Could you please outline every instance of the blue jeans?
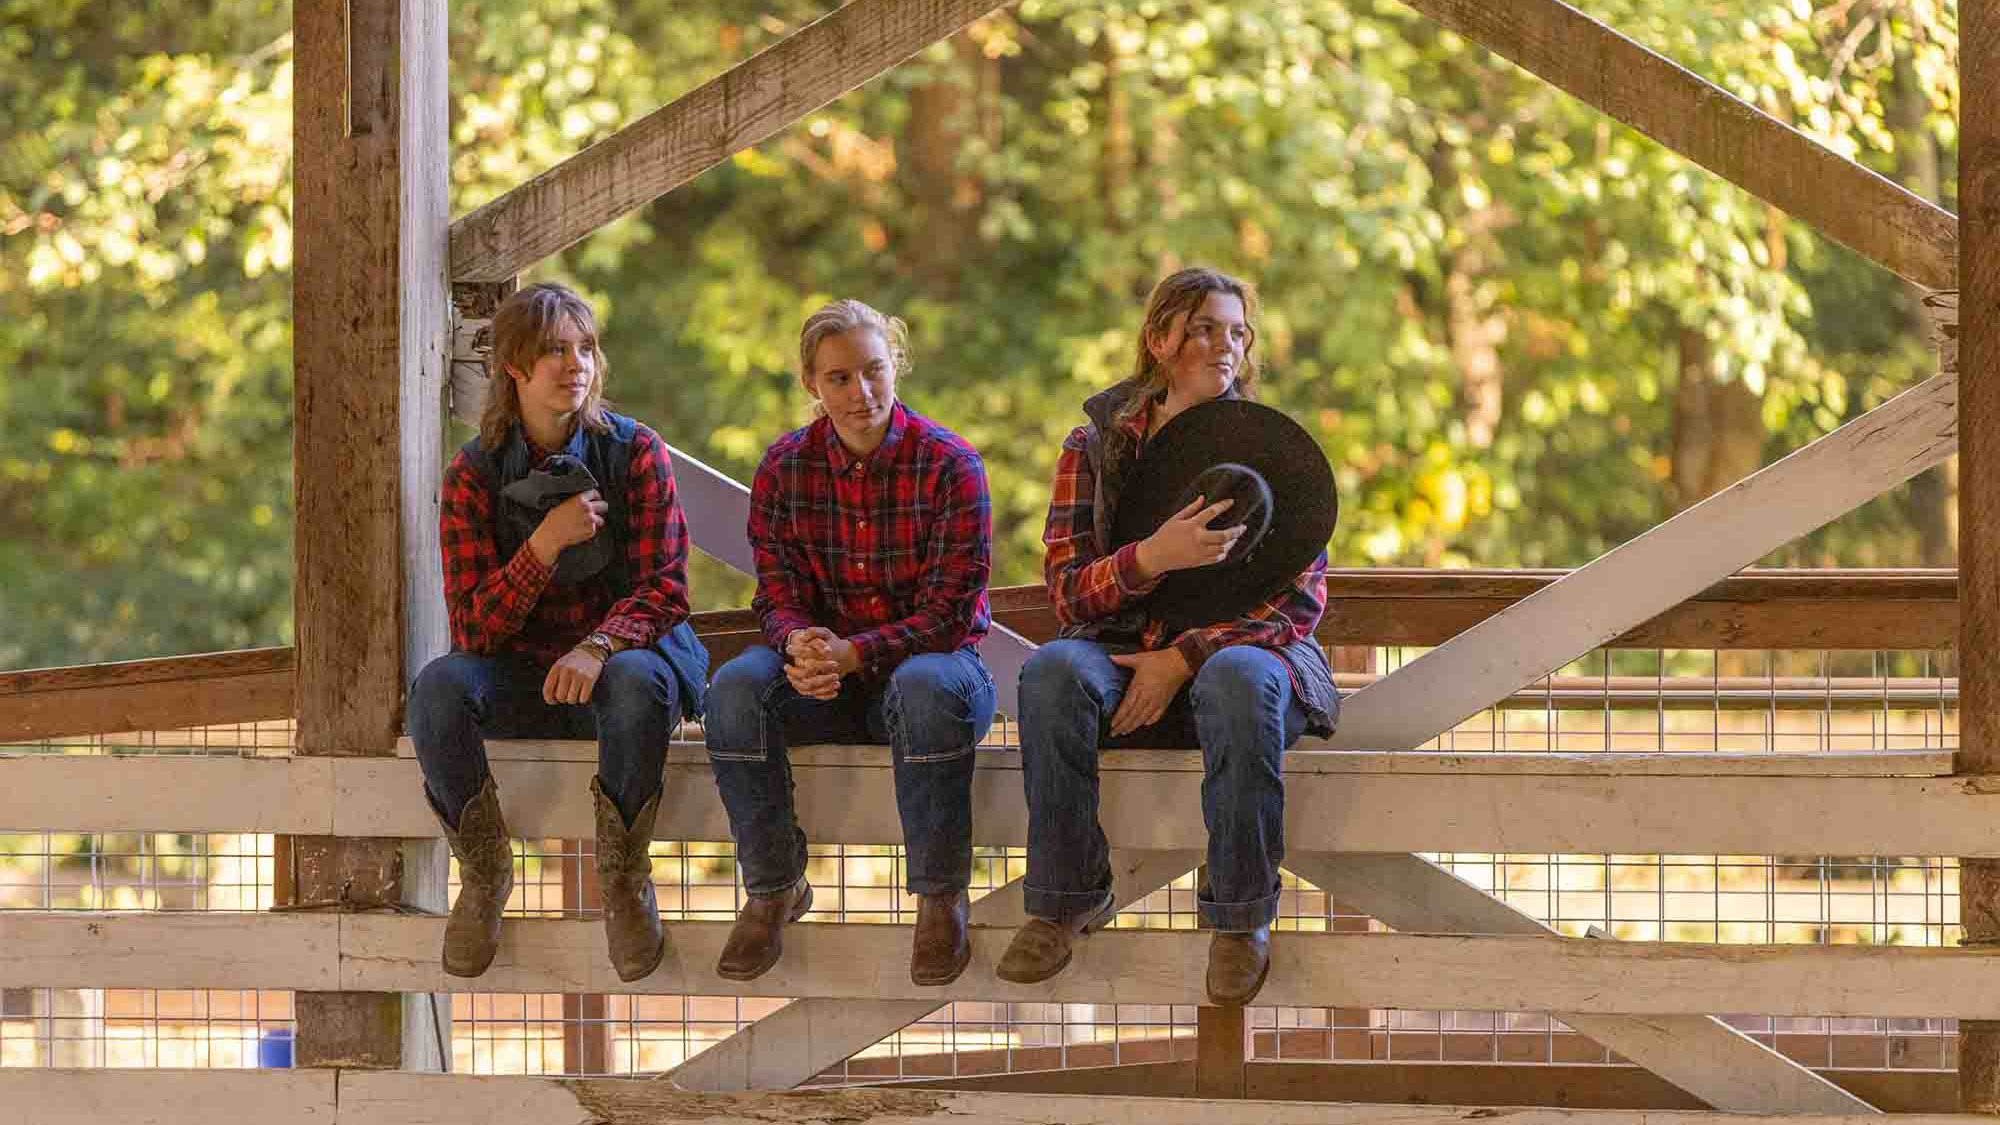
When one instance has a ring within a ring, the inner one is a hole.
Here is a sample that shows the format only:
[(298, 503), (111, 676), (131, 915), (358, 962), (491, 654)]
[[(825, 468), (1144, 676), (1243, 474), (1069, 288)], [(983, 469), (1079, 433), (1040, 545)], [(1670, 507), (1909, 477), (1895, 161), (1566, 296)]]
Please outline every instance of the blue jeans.
[(666, 749), (680, 715), (678, 679), (659, 650), (647, 646), (616, 653), (605, 663), (587, 704), (550, 706), (541, 696), (548, 669), (522, 655), (482, 656), (457, 650), (426, 665), (411, 688), (406, 721), (432, 805), (455, 831), (460, 810), (476, 795), (489, 774), (484, 737), (596, 739), (599, 747), (598, 777), (607, 796), (616, 803), (627, 824), (661, 788)]
[(971, 875), (971, 791), (976, 747), (992, 723), (996, 696), (992, 679), (973, 649), (915, 655), (898, 666), (885, 683), (868, 684), (845, 676), (837, 697), (826, 702), (798, 695), (785, 675), (782, 655), (758, 645), (728, 662), (716, 675), (707, 696), (705, 727), (711, 765), (730, 820), (746, 892), (772, 895), (793, 886), (806, 872), (806, 838), (795, 816), (787, 745), (836, 742), (888, 743), (892, 749), (894, 782), (907, 855), (907, 890), (914, 894), (948, 893), (968, 888)]
[(1202, 809), (1208, 832), (1206, 878), (1196, 900), (1203, 923), (1221, 931), (1247, 931), (1269, 924), (1277, 914), (1284, 847), (1282, 753), (1306, 730), (1306, 710), (1295, 694), (1287, 664), (1270, 650), (1244, 645), (1228, 647), (1211, 656), (1159, 721), (1113, 740), (1105, 736), (1133, 674), (1111, 662), (1109, 653), (1130, 649), (1067, 638), (1043, 646), (1026, 662), (1020, 683), (1021, 739), (1029, 825), (1024, 904), (1029, 914), (1061, 923), (1094, 906), (1112, 886), (1107, 841), (1099, 823), (1099, 747), (1201, 747), (1203, 756)]

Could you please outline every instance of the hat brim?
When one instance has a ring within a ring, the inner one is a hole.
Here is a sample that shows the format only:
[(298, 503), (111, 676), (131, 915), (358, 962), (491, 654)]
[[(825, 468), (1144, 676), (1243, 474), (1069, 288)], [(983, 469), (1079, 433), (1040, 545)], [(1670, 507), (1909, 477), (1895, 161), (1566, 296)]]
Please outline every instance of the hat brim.
[[(1243, 399), (1217, 399), (1182, 411), (1149, 440), (1142, 453), (1125, 471), (1113, 527), (1114, 547), (1144, 539), (1181, 508), (1185, 491), (1203, 473), (1219, 463), (1234, 462), (1254, 470), (1269, 486), (1272, 496), (1270, 525), (1253, 551), (1223, 563), (1170, 572), (1144, 601), (1148, 612), (1175, 632), (1232, 620), (1249, 612), (1292, 583), (1325, 548), (1337, 522), (1338, 506), (1331, 466), (1317, 440), (1299, 424), (1277, 409)], [(1243, 521), (1241, 517), (1226, 511), (1210, 526), (1227, 529)]]

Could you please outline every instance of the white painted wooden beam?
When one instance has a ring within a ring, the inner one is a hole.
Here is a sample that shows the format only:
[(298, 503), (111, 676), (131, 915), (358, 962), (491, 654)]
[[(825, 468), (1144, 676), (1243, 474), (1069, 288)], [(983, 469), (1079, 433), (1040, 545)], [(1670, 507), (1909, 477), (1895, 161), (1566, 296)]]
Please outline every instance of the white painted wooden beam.
[(253, 1125), (336, 1125), (336, 1087), (342, 1074), (330, 1069), (73, 1069), (0, 1067), (0, 1125), (207, 1125), (223, 1117)]
[(1326, 746), (1351, 749), (1416, 747), (1591, 649), (1678, 604), (1772, 551), (1947, 459), (1957, 448), (1957, 375), (1936, 376), (1672, 518), (1463, 633), (1344, 701), (1339, 730)]
[[(110, 913), (71, 911), (0, 911), (0, 985), (7, 987), (56, 987), (340, 990), (338, 915), (331, 913), (236, 913), (218, 912)], [(446, 991), (445, 989), (389, 989), (379, 991)]]
[(298, 757), (250, 758), (237, 757), (32, 755), (0, 756), (0, 831), (138, 832), (244, 832), (328, 835), (333, 832), (334, 759)]
[[(1875, 1110), (1863, 1100), (1711, 1016), (1696, 1014), (1634, 1016), (1560, 1012), (1556, 1016), (1572, 1028), (1717, 1108), (1739, 1113), (1871, 1113)], [(1555, 931), (1423, 858), (1405, 853), (1363, 854), (1291, 853), (1285, 865), (1298, 876), (1328, 892), (1348, 908), (1358, 910), (1396, 930), (1555, 937)]]
[[(689, 1090), (772, 1090), (794, 1087), (939, 1009), (929, 1001), (846, 1001), (807, 997), (793, 1002), (696, 1055), (671, 1074), (674, 1084)], [(1110, 858), (1114, 876), (1113, 896), (1121, 911), (1192, 869), (1203, 857), (1196, 851), (1151, 852), (1113, 849)], [(1015, 880), (972, 903), (972, 923), (977, 926), (1008, 928), (1025, 922), (1021, 880)]]
[[(2000, 855), (2000, 791), (1976, 780), (1947, 777), (1618, 775), (1359, 772), (1339, 758), (1300, 753), (1287, 756), (1288, 846), (1296, 851), (1491, 851), (1570, 854), (1716, 852), (1730, 854)], [(245, 831), (432, 839), (439, 828), (421, 793), (418, 764), (407, 758), (278, 759), (30, 756), (0, 759), (0, 826), (15, 831)], [(1199, 851), (1207, 844), (1198, 809), (1201, 776), (1189, 751), (1116, 751), (1102, 756), (1102, 821), (1117, 847)], [(901, 839), (887, 755), (880, 747), (808, 747), (796, 751), (794, 772), (801, 822), (816, 843), (880, 844)], [(595, 830), (587, 789), (594, 762), (495, 760), (493, 770), (510, 827), (523, 836), (587, 837)], [(723, 840), (731, 838), (705, 752), (679, 743), (670, 752), (657, 834), (660, 839)], [(975, 842), (996, 845), (1025, 843), (1027, 821), (1017, 752), (981, 751), (973, 785)]]
[[(383, 914), (103, 914), (79, 912), (0, 913), (0, 987), (281, 988), (383, 992), (630, 992), (642, 994), (787, 997), (806, 995), (867, 1000), (1130, 1004), (1200, 1004), (1210, 934), (1198, 931), (1109, 930), (1080, 944), (1071, 966), (1048, 983), (1022, 986), (999, 980), (991, 972), (1012, 935), (1011, 927), (974, 927), (972, 966), (954, 985), (929, 989), (909, 982), (909, 926), (803, 923), (788, 929), (785, 956), (767, 975), (746, 983), (716, 977), (714, 966), (731, 926), (721, 922), (671, 923), (669, 948), (660, 968), (642, 982), (620, 983), (603, 953), (601, 924), (587, 920), (509, 919), (489, 972), (471, 981), (444, 974), (437, 958), (444, 918)], [(1676, 1014), (1736, 1011), (1788, 1015), (2000, 1018), (2000, 949), (1798, 945), (1724, 946), (1688, 943), (1634, 943), (1534, 937), (1287, 932), (1274, 935), (1271, 974), (1259, 1002), (1287, 1006)]]

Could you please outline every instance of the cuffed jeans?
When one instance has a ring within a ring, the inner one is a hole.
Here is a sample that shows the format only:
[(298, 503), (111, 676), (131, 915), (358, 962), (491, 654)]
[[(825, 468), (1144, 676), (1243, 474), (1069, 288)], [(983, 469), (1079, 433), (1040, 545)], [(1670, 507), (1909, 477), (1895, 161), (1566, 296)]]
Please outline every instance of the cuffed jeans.
[(548, 670), (525, 655), (484, 656), (457, 651), (426, 664), (412, 687), (407, 708), (407, 724), (431, 803), (455, 831), (460, 810), (476, 795), (489, 774), (484, 737), (597, 739), (599, 750), (599, 778), (605, 793), (618, 807), (627, 824), (661, 788), (666, 747), (680, 715), (678, 679), (660, 651), (648, 646), (615, 653), (605, 662), (588, 703), (549, 705), (541, 697)]
[(731, 825), (746, 892), (763, 895), (783, 892), (805, 875), (806, 839), (795, 815), (788, 745), (834, 742), (888, 743), (892, 749), (894, 782), (907, 856), (907, 890), (913, 894), (947, 893), (968, 887), (971, 875), (971, 793), (976, 747), (992, 723), (996, 697), (992, 678), (973, 649), (916, 655), (900, 664), (885, 683), (869, 685), (844, 676), (839, 695), (827, 702), (799, 695), (786, 677), (782, 655), (760, 645), (727, 662), (714, 678), (705, 706), (705, 727), (711, 763)]
[(1198, 892), (1198, 911), (1205, 924), (1220, 931), (1248, 931), (1269, 924), (1277, 914), (1283, 846), (1284, 793), (1281, 755), (1306, 729), (1306, 711), (1295, 693), (1286, 663), (1270, 650), (1246, 645), (1226, 647), (1209, 658), (1159, 721), (1113, 740), (1105, 735), (1133, 674), (1108, 659), (1116, 649), (1089, 640), (1065, 639), (1043, 646), (1026, 662), (1020, 683), (1021, 737), (1029, 825), (1024, 904), (1028, 914), (1063, 923), (1099, 903), (1112, 884), (1107, 841), (1099, 822), (1099, 747), (1201, 747), (1203, 757), (1202, 810), (1208, 833), (1206, 880)]

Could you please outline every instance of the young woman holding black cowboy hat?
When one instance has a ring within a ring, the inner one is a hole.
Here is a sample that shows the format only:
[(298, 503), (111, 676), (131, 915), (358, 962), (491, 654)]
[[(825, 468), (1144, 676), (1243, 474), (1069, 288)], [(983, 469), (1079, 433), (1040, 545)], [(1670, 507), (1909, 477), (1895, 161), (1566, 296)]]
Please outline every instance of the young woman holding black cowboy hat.
[(1200, 747), (1203, 757), (1202, 812), (1210, 836), (1199, 913), (1212, 929), (1207, 994), (1217, 1004), (1244, 1005), (1260, 990), (1268, 968), (1268, 928), (1277, 912), (1283, 842), (1282, 752), (1304, 733), (1331, 734), (1338, 706), (1330, 671), (1313, 635), (1325, 605), (1325, 545), (1336, 515), (1331, 473), (1315, 439), (1279, 412), (1254, 403), (1256, 297), (1250, 285), (1211, 269), (1190, 267), (1159, 281), (1148, 303), (1131, 377), (1083, 404), (1091, 424), (1075, 429), (1063, 444), (1045, 530), (1045, 581), (1064, 634), (1031, 657), (1020, 680), (1021, 738), (1029, 823), (1025, 905), (1031, 918), (1017, 933), (997, 969), (1003, 979), (1024, 983), (1046, 980), (1070, 963), (1072, 939), (1109, 919), (1113, 906), (1107, 841), (1098, 822), (1098, 750), (1105, 747)]

